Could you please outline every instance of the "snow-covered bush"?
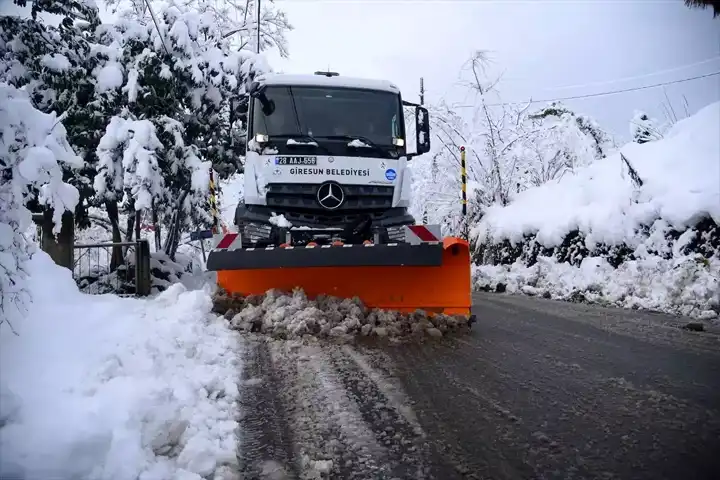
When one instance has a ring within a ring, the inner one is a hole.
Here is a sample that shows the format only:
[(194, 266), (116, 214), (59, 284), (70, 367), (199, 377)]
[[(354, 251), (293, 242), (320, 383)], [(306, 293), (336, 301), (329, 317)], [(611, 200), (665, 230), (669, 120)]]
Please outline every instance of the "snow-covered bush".
[(515, 190), (511, 197), (524, 190), (562, 177), (607, 156), (614, 148), (614, 143), (611, 137), (590, 117), (573, 112), (558, 102), (554, 102), (548, 106), (528, 115), (521, 127), (523, 133), (513, 145), (509, 146), (509, 154), (516, 171)]
[(0, 322), (14, 319), (27, 304), (26, 267), (34, 248), (23, 235), (32, 223), (31, 212), (26, 208), (26, 203), (33, 190), (37, 191), (37, 201), (46, 208), (51, 209), (56, 232), (60, 230), (61, 218), (64, 212), (73, 210), (78, 201), (78, 191), (72, 186), (64, 182), (60, 162), (71, 167), (81, 167), (82, 163), (67, 142), (66, 133), (60, 118), (55, 115), (42, 113), (33, 107), (27, 93), (3, 82), (0, 87)]
[[(578, 268), (587, 270), (589, 258), (598, 264), (606, 278), (597, 284), (623, 284), (634, 289), (621, 295), (643, 298), (631, 303), (686, 313), (718, 309), (718, 266), (720, 260), (720, 139), (716, 132), (720, 130), (720, 103), (715, 103), (677, 124), (660, 140), (639, 144), (634, 142), (624, 146), (621, 153), (611, 155), (569, 175), (521, 193), (508, 206), (492, 206), (473, 231), (474, 238), (480, 246), (475, 255), (475, 263), (504, 265), (500, 268), (481, 265), (476, 271), (478, 286), (492, 289), (497, 282), (522, 284), (508, 278), (536, 278), (538, 282), (558, 286), (558, 274), (540, 274), (536, 264), (557, 265), (559, 269)], [(665, 294), (659, 295), (656, 289), (642, 290), (642, 279), (637, 276), (638, 288), (622, 278), (646, 273), (649, 284), (660, 281), (675, 282), (667, 285)], [(636, 176), (630, 176), (623, 157), (631, 162)], [(670, 293), (672, 289), (689, 290), (680, 294)], [(652, 275), (647, 273), (651, 265), (655, 270)]]
[(630, 122), (630, 134), (633, 141), (640, 144), (660, 139), (663, 135), (662, 134), (661, 127), (655, 119), (651, 118), (643, 111), (636, 110)]

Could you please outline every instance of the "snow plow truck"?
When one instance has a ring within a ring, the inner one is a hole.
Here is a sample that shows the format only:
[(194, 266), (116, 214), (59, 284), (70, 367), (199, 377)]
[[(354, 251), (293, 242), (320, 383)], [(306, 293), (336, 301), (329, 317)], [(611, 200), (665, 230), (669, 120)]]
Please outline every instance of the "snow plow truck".
[[(409, 212), (411, 189), (409, 160), (430, 150), (430, 126), (427, 108), (402, 99), (400, 89), (389, 81), (347, 78), (332, 72), (317, 72), (313, 75), (267, 74), (251, 84), (249, 93), (246, 160), (244, 166), (244, 199), (237, 205), (233, 226), (213, 236), (213, 246), (207, 258), (207, 270), (216, 271), (218, 285), (229, 293), (262, 294), (273, 288), (289, 291), (301, 287), (311, 299), (321, 294), (346, 298), (359, 297), (367, 307), (410, 313), (418, 309), (433, 314), (470, 316), (471, 299), (469, 246), (465, 239), (441, 236), (440, 225), (419, 225)], [(404, 108), (415, 110), (415, 152), (408, 152)]]

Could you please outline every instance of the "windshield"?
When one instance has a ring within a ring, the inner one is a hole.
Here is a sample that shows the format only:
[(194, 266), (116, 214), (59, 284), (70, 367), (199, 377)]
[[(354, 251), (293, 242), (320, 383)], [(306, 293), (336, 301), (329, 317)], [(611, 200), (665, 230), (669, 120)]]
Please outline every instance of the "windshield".
[[(344, 88), (334, 88), (303, 86), (268, 86), (264, 91), (265, 97), (262, 102), (256, 98), (253, 110), (253, 133), (267, 134), (270, 138), (291, 136), (302, 137), (301, 141), (332, 139), (348, 143), (354, 138), (382, 147), (394, 149), (393, 138), (402, 138), (401, 124), (402, 113), (399, 95), (389, 92)], [(263, 112), (263, 102), (267, 106)]]

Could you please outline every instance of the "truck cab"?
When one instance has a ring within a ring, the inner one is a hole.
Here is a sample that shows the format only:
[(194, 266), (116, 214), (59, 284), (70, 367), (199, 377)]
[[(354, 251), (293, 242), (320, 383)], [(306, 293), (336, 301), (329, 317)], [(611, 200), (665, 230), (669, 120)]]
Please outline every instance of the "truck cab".
[[(317, 72), (313, 75), (268, 74), (254, 82), (250, 89), (244, 183), (244, 201), (236, 209), (235, 222), (243, 237), (243, 245), (276, 245), (283, 242), (288, 229), (307, 232), (310, 240), (353, 237), (354, 241), (378, 238), (378, 233), (387, 241), (402, 234), (403, 226), (415, 224), (415, 220), (409, 213), (411, 182), (408, 160), (430, 150), (428, 111), (423, 107), (403, 100), (398, 87), (389, 81), (343, 77), (331, 72)], [(408, 141), (403, 111), (408, 106), (415, 108), (416, 152), (407, 152)], [(335, 233), (322, 236), (322, 231)]]

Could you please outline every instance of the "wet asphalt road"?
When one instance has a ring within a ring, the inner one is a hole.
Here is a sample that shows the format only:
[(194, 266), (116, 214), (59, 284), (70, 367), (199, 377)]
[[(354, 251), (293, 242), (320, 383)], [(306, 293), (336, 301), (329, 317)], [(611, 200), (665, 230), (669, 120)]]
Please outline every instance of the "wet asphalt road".
[(383, 347), (314, 345), (248, 339), (245, 345), (240, 451), (242, 478), (485, 479), (720, 479), (720, 335), (717, 331), (689, 332), (678, 328), (687, 322), (663, 315), (496, 294), (477, 294), (474, 299), (477, 321), (471, 334), (422, 344)]

